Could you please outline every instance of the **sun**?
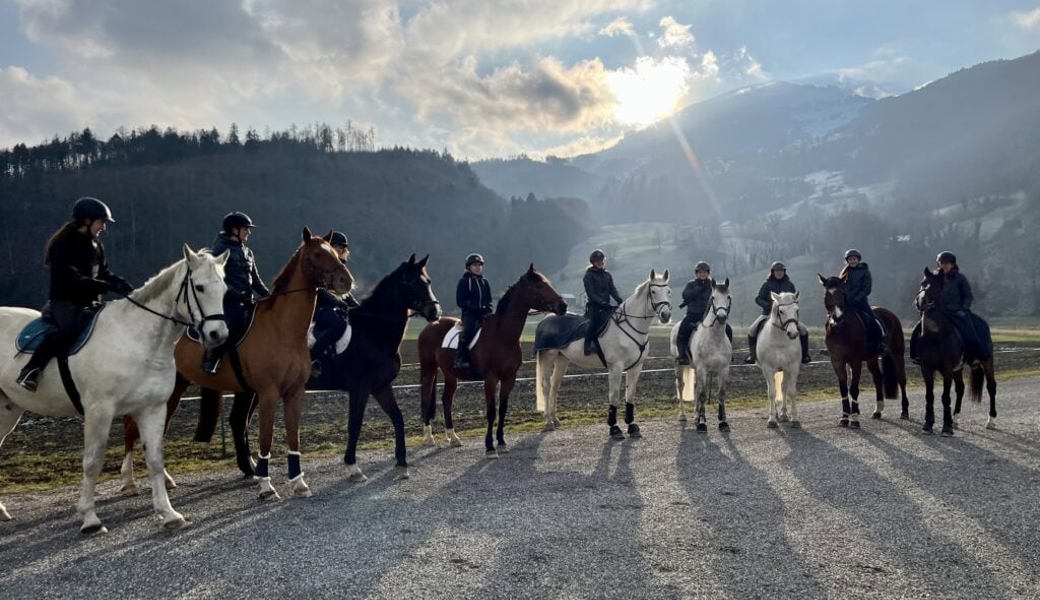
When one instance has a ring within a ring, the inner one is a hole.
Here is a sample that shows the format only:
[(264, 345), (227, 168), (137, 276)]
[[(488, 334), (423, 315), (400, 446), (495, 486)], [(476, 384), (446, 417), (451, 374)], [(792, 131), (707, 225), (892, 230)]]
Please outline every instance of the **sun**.
[(645, 56), (637, 59), (634, 68), (624, 68), (607, 73), (607, 84), (615, 98), (615, 118), (621, 123), (640, 127), (649, 125), (671, 114), (677, 107), (680, 100), (688, 91), (689, 68), (685, 61), (677, 57), (669, 57), (659, 60)]

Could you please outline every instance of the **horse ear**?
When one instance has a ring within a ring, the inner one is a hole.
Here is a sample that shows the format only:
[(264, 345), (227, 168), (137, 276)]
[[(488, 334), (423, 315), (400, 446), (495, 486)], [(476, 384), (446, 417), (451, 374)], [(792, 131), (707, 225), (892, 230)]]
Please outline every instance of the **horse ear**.
[(799, 298), (799, 292), (796, 291), (794, 297), (794, 301), (797, 302)]
[(663, 274), (663, 280), (667, 282), (669, 279), (669, 271), (670, 270), (666, 269)]
[(818, 273), (818, 277), (820, 285), (822, 286), (826, 284), (826, 279), (823, 275)]
[(724, 282), (724, 285), (728, 288), (730, 283), (730, 279), (727, 277)]
[(194, 251), (189, 247), (187, 243), (183, 243), (183, 251), (184, 259), (190, 262), (194, 259), (196, 255)]
[(652, 267), (651, 270), (649, 274), (649, 278), (651, 281), (656, 279), (655, 271)]
[(312, 238), (314, 237), (310, 229), (306, 226), (303, 229), (302, 235), (302, 239), (304, 242), (308, 241)]
[(410, 265), (415, 264), (416, 260), (416, 256), (413, 252), (410, 257), (408, 261), (409, 266)]
[(927, 277), (932, 277), (932, 273), (929, 267), (927, 265), (924, 269), (924, 275)]
[(778, 301), (780, 296), (776, 293), (771, 291), (770, 293), (771, 301), (775, 303), (776, 302)]
[(528, 273), (533, 273), (535, 272), (535, 268), (533, 262), (529, 265)]
[(329, 243), (331, 243), (333, 232), (331, 228), (328, 233), (324, 236), (321, 236), (323, 240)]
[(428, 264), (429, 255), (427, 255), (416, 264), (420, 268), (426, 268), (424, 267)]
[(230, 250), (226, 250), (222, 253), (215, 258), (223, 268), (225, 266), (230, 257)]

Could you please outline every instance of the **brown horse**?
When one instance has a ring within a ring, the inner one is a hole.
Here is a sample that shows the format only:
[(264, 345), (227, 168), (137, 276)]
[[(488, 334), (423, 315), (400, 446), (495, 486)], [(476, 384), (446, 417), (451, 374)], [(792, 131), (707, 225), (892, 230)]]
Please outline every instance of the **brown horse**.
[[(934, 388), (936, 371), (940, 373), (943, 379), (941, 399), (943, 410), (942, 436), (952, 436), (964, 393), (963, 368), (965, 357), (965, 345), (954, 325), (940, 308), (945, 277), (939, 272), (933, 274), (926, 266), (919, 293), (915, 298), (915, 306), (921, 313), (920, 337), (917, 343), (921, 371), (925, 384), (925, 413), (922, 431), (931, 434), (934, 423)], [(990, 401), (989, 417), (986, 424), (986, 428), (993, 428), (997, 414), (995, 397), (997, 385), (995, 380), (993, 358), (991, 356), (971, 367), (971, 401), (980, 402), (984, 378)], [(951, 416), (950, 382), (955, 385), (956, 403)]]
[(865, 360), (874, 382), (876, 393), (876, 409), (871, 418), (881, 419), (885, 398), (895, 399), (900, 391), (902, 404), (901, 419), (909, 419), (904, 357), (905, 345), (901, 323), (897, 316), (890, 311), (880, 307), (872, 307), (873, 314), (883, 323), (888, 352), (880, 357), (876, 349), (867, 349), (865, 324), (854, 310), (846, 310), (844, 285), (839, 277), (828, 277), (818, 274), (819, 280), (824, 289), (824, 303), (828, 315), (825, 342), (833, 368), (838, 378), (842, 404), (843, 415), (839, 422), (842, 427), (860, 427), (858, 398), (862, 364)]
[[(274, 412), (279, 399), (283, 400), (292, 495), (302, 497), (311, 495), (300, 466), (299, 424), (306, 383), (310, 375), (311, 361), (306, 338), (319, 286), (345, 293), (351, 289), (354, 278), (329, 245), (331, 233), (323, 237), (314, 236), (308, 228), (304, 228), (302, 244), (274, 280), (271, 295), (257, 303), (249, 329), (237, 345), (237, 356), (241, 366), (241, 375), (248, 388), (244, 388), (233, 368), (234, 356), (229, 351), (216, 374), (211, 375), (200, 370), (204, 348), (184, 335), (176, 342), (175, 353), (178, 376), (174, 390), (167, 404), (167, 425), (189, 383), (193, 382), (204, 388), (257, 395), (260, 411), (258, 464), (255, 471), (260, 480), (260, 499), (279, 498), (271, 483), (267, 468), (273, 439)], [(136, 424), (128, 418), (124, 422), (126, 455), (123, 474), (132, 484), (132, 463), (130, 456), (137, 437)]]
[[(485, 441), (486, 453), (489, 458), (497, 458), (499, 451), (505, 452), (504, 427), (509, 398), (523, 357), (519, 340), (530, 310), (565, 314), (567, 307), (566, 303), (543, 275), (531, 264), (529, 268), (498, 302), (495, 313), (484, 319), (479, 337), (471, 352), (472, 369), (462, 372), (455, 371), (453, 364), (456, 350), (440, 348), (445, 335), (459, 322), (455, 317), (444, 317), (426, 326), (417, 338), (421, 373), (421, 397), (426, 443), (433, 444), (432, 422), (436, 409), (436, 382), (438, 369), (444, 373), (443, 408), (448, 440), (453, 445), (462, 445), (453, 428), (452, 411), (453, 398), (459, 380), (483, 380), (486, 405), (487, 428)], [(497, 435), (498, 451), (493, 443), (492, 433), (496, 417), (496, 391), (499, 398)]]

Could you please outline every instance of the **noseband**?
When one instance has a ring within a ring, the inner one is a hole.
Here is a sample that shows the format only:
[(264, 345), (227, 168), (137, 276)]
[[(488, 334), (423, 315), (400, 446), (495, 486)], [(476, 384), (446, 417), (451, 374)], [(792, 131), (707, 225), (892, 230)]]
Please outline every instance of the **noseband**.
[[(727, 318), (730, 311), (732, 303), (732, 296), (727, 297), (727, 305), (723, 307), (716, 305), (714, 294), (712, 296), (707, 313), (713, 317), (716, 324), (719, 320), (718, 313), (721, 310), (725, 309), (727, 313)], [(709, 326), (714, 326), (714, 322), (713, 324)]]
[(797, 326), (799, 322), (797, 317), (793, 317), (786, 320), (781, 320), (781, 315), (780, 306), (787, 306), (796, 305), (795, 301), (790, 303), (781, 305), (780, 303), (775, 306), (777, 307), (776, 314), (777, 318), (776, 321), (781, 321), (778, 323), (772, 320), (773, 321), (773, 325), (782, 330), (786, 330), (787, 325), (793, 323)]
[[(178, 293), (175, 299), (175, 303), (179, 304), (183, 296), (189, 317), (189, 322), (156, 311), (128, 296), (124, 296), (131, 304), (163, 319), (185, 327), (193, 327), (201, 332), (202, 328), (207, 321), (217, 321), (226, 322), (226, 317), (222, 312), (210, 315), (205, 315), (195, 287), (190, 265), (186, 265), (186, 273), (180, 284)], [(196, 322), (195, 312), (192, 308), (190, 298), (194, 298), (197, 307), (201, 318)]]

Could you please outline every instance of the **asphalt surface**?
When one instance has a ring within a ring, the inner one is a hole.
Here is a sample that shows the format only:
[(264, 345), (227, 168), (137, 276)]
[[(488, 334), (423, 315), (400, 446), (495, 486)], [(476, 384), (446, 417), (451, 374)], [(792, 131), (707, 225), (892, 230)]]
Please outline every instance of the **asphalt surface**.
[[(862, 431), (837, 428), (837, 401), (801, 406), (801, 429), (767, 430), (764, 409), (731, 412), (732, 433), (720, 434), (711, 416), (709, 433), (699, 434), (670, 420), (643, 423), (644, 439), (608, 442), (605, 426), (567, 429), (544, 435), (510, 436), (512, 451), (496, 461), (485, 460), (482, 441), (469, 439), (463, 448), (410, 449), (411, 478), (395, 479), (389, 450), (362, 454), (360, 463), (371, 479), (363, 484), (349, 484), (339, 461), (303, 459), (314, 498), (259, 503), (253, 484), (228, 471), (182, 476), (171, 496), (174, 506), (194, 520), (191, 528), (173, 533), (161, 531), (147, 495), (118, 497), (115, 481), (100, 486), (99, 514), (111, 533), (89, 538), (79, 535), (75, 488), (3, 497), (16, 521), (0, 523), (0, 598), (141, 597), (534, 598), (847, 597), (1040, 598), (1040, 412), (1037, 405), (1039, 378), (1000, 382), (998, 430), (986, 430), (984, 406), (968, 405), (955, 438), (918, 434), (923, 400), (919, 389), (911, 393), (912, 422), (864, 420)], [(287, 494), (283, 456), (271, 464), (279, 492)]]

